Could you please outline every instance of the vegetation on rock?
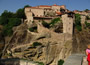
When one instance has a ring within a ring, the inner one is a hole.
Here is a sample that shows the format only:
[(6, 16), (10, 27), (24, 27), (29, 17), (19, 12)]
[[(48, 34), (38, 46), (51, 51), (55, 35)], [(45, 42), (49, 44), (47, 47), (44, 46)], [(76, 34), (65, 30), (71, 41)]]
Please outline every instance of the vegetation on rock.
[(44, 65), (44, 63), (42, 62), (35, 62), (38, 63), (40, 65)]
[(56, 23), (61, 22), (62, 22), (60, 18), (56, 18), (52, 20), (51, 23), (49, 23), (51, 27), (55, 25)]
[(50, 24), (44, 21), (42, 21), (42, 25), (45, 27), (49, 28), (50, 26)]
[(52, 19), (50, 23), (48, 23), (44, 21), (42, 21), (42, 25), (45, 27), (49, 28), (53, 27), (56, 23), (61, 22), (63, 21), (59, 18), (54, 18), (56, 19)]
[(75, 26), (78, 31), (82, 31), (81, 20), (80, 14), (75, 14)]
[(33, 47), (39, 46), (43, 45), (39, 42), (34, 42), (33, 45)]
[(58, 65), (63, 65), (64, 61), (65, 60), (59, 60), (58, 63)]
[(25, 6), (24, 7), (24, 8), (21, 8), (16, 11), (16, 13), (11, 12), (6, 10), (1, 14), (0, 19), (0, 25), (3, 25), (4, 26), (3, 31), (3, 35), (5, 36), (9, 36), (13, 34), (13, 32), (12, 28), (15, 26), (17, 26), (21, 24), (21, 19), (25, 19), (26, 17), (24, 11), (24, 9), (25, 7), (29, 7), (29, 5), (27, 5)]
[(33, 32), (37, 32), (37, 26), (29, 28), (29, 31)]
[(85, 19), (90, 20), (90, 17), (88, 16), (85, 17), (87, 18)]
[(87, 23), (87, 21), (85, 21), (85, 24), (87, 28), (90, 28), (90, 23)]

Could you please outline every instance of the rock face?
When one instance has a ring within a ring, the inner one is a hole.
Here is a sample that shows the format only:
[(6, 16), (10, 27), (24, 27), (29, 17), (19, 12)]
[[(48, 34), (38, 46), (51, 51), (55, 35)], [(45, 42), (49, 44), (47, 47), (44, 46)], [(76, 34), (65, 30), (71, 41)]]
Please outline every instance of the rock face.
[(82, 65), (88, 65), (87, 56), (84, 56), (82, 61)]
[(38, 63), (32, 62), (28, 60), (18, 59), (2, 59), (4, 60), (0, 60), (0, 65), (40, 65)]
[(90, 44), (90, 29), (84, 29), (80, 32), (79, 33), (76, 29), (74, 34), (73, 37), (73, 46), (72, 44), (73, 48), (73, 53), (85, 53), (86, 47), (87, 49), (87, 44)]
[(43, 27), (42, 24), (38, 23), (40, 24), (37, 24), (37, 32), (30, 32), (28, 29), (26, 24), (22, 24), (19, 26), (13, 29), (14, 30), (15, 30), (12, 37), (11, 38), (8, 43), (5, 47), (3, 51), (3, 55), (2, 58), (20, 58), (29, 59), (29, 60), (42, 62), (46, 65), (46, 64), (51, 65), (57, 65), (57, 64), (60, 59), (64, 59), (63, 60), (68, 56), (71, 54), (72, 48), (72, 35), (67, 33), (62, 33), (60, 34), (52, 31), (47, 28)]
[(4, 49), (5, 41), (4, 36), (2, 34), (3, 26), (0, 25), (0, 58), (1, 56), (2, 52), (1, 54), (3, 47)]

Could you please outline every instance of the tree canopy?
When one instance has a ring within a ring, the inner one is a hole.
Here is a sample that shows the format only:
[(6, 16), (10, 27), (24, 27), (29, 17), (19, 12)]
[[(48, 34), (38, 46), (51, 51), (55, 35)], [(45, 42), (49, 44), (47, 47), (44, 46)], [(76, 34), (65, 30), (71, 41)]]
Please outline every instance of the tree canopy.
[(25, 5), (24, 7), (19, 9), (14, 13), (7, 10), (6, 10), (1, 14), (0, 19), (0, 25), (1, 25), (5, 26), (3, 28), (3, 35), (5, 36), (9, 36), (13, 34), (13, 32), (12, 28), (15, 26), (17, 26), (21, 24), (21, 19), (25, 19), (26, 17), (24, 12), (24, 8), (27, 7), (31, 7), (29, 5)]

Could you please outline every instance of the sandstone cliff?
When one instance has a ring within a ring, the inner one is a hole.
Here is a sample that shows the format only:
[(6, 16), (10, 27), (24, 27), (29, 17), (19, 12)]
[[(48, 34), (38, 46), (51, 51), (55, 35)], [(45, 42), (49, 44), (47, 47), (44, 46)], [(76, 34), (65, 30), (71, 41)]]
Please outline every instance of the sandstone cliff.
[(73, 36), (73, 46), (72, 44), (73, 48), (72, 46), (73, 50), (73, 53), (84, 53), (85, 55), (85, 51), (87, 47), (87, 44), (90, 44), (90, 29), (84, 29), (80, 32), (79, 33), (76, 29)]
[(60, 59), (64, 59), (63, 60), (68, 57), (71, 53), (72, 49), (72, 35), (67, 33), (67, 34), (62, 33), (60, 34), (50, 30), (50, 29), (43, 27), (44, 26), (40, 23), (38, 23), (37, 26), (37, 32), (30, 32), (26, 24), (20, 24), (22, 25), (15, 27), (17, 28), (13, 28), (14, 32), (12, 36), (12, 38), (11, 36), (8, 42), (7, 40), (7, 43), (4, 48), (2, 56), (2, 58), (18, 58), (29, 59), (29, 60), (42, 62), (46, 65), (46, 64), (51, 65), (49, 64), (53, 65), (57, 65), (57, 64)]

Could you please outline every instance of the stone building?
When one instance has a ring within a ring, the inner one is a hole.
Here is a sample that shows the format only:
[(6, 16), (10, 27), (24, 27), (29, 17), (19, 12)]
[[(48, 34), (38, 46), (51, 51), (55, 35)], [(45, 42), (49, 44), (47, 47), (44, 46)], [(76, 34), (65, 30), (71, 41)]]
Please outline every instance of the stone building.
[[(34, 21), (34, 17), (48, 17), (46, 18), (51, 17), (55, 17), (56, 15), (60, 15), (61, 11), (59, 10), (64, 9), (62, 10), (66, 11), (66, 9), (65, 5), (61, 5), (61, 6), (55, 4), (51, 6), (46, 5), (42, 5), (34, 7), (27, 7), (25, 8), (25, 12), (27, 19), (28, 23), (27, 21), (27, 24), (30, 23), (31, 20), (31, 22)], [(58, 12), (58, 13), (57, 14), (57, 12)]]
[[(25, 13), (27, 18), (27, 23), (30, 28), (30, 25), (32, 25), (32, 21), (35, 21), (35, 22), (42, 21), (42, 20), (50, 22), (51, 20), (58, 17), (58, 15), (63, 15), (62, 17), (62, 21), (63, 21), (63, 33), (69, 33), (69, 34), (73, 34), (73, 21), (75, 20), (67, 15), (70, 15), (67, 13), (67, 9), (66, 8), (65, 5), (61, 5), (61, 6), (55, 4), (51, 6), (48, 6), (48, 5), (40, 5), (40, 6), (36, 6), (36, 7), (27, 7), (25, 8)], [(66, 15), (65, 13), (67, 13)], [(63, 14), (65, 14), (64, 16)], [(64, 12), (66, 12), (64, 13)], [(60, 17), (60, 16), (59, 17)]]
[(73, 33), (73, 28), (74, 18), (70, 17), (69, 18), (67, 14), (66, 14), (62, 16), (63, 26), (63, 33), (68, 33), (72, 35)]

